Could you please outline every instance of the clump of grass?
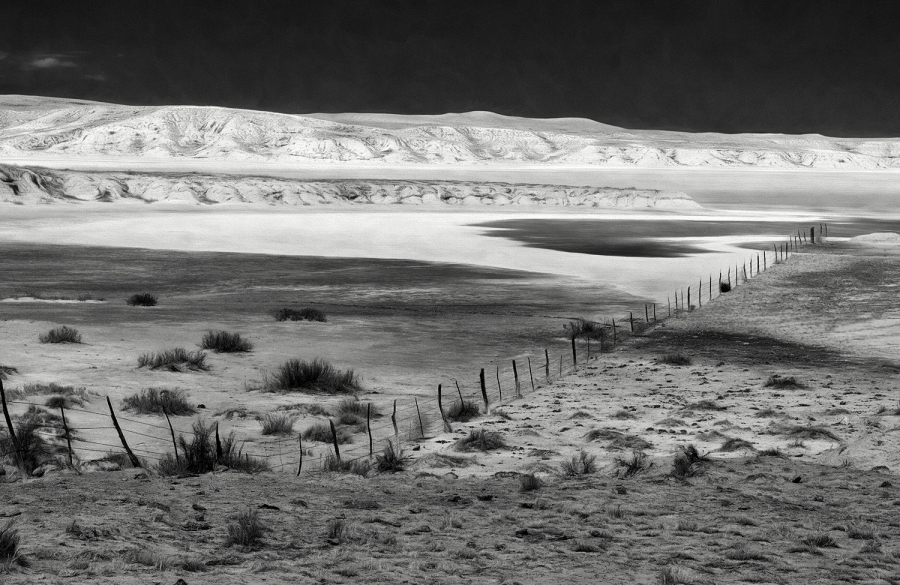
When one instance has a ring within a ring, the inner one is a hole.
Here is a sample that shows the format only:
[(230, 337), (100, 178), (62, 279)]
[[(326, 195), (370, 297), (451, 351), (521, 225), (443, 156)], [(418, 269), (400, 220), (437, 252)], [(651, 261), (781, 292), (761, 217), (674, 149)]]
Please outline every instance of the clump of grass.
[(390, 441), (386, 443), (381, 455), (376, 455), (375, 469), (379, 472), (383, 473), (387, 472), (394, 473), (404, 471), (412, 459), (410, 456), (404, 455), (402, 448), (393, 444), (394, 443)]
[[(693, 573), (679, 566), (668, 566), (661, 569), (659, 581), (661, 585), (707, 585), (707, 582), (701, 579)], [(723, 283), (724, 287), (727, 283)]]
[(834, 433), (829, 430), (819, 426), (805, 426), (795, 425), (784, 430), (783, 434), (793, 438), (798, 441), (803, 439), (814, 440), (825, 440), (840, 441)]
[(635, 414), (627, 410), (622, 409), (613, 414), (612, 418), (620, 420), (627, 420), (636, 419), (637, 417)]
[(135, 306), (152, 307), (157, 305), (157, 297), (148, 293), (143, 293), (139, 294), (134, 294), (125, 301), (130, 306)]
[(293, 433), (293, 428), (295, 421), (294, 417), (288, 414), (277, 414), (269, 413), (260, 419), (262, 435), (289, 435)]
[(326, 315), (322, 311), (312, 308), (307, 307), (299, 310), (288, 308), (284, 308), (277, 310), (274, 314), (275, 319), (280, 322), (287, 321), (299, 321), (304, 320), (308, 321), (323, 322), (327, 321)]
[(580, 318), (571, 321), (563, 326), (564, 333), (568, 339), (574, 339), (580, 337), (587, 337), (597, 339), (602, 339), (603, 335), (603, 325), (599, 323)]
[(754, 446), (748, 441), (738, 438), (728, 438), (719, 449), (719, 451), (726, 452), (732, 452), (740, 450), (755, 450)]
[(872, 540), (876, 539), (876, 532), (871, 526), (856, 522), (849, 522), (845, 527), (845, 531), (848, 537), (852, 539), (868, 540)]
[(450, 421), (457, 422), (467, 422), (479, 416), (480, 413), (478, 404), (476, 402), (467, 400), (458, 400), (453, 402), (447, 412), (447, 416)]
[(757, 454), (761, 457), (772, 457), (783, 458), (784, 456), (781, 450), (777, 448), (770, 448), (762, 450)]
[(14, 374), (18, 374), (17, 368), (9, 366), (0, 365), (0, 380), (6, 380), (9, 376)]
[(608, 449), (613, 450), (645, 450), (652, 447), (651, 443), (637, 436), (628, 434), (623, 434), (622, 436), (614, 438), (608, 445)]
[(293, 359), (284, 363), (272, 376), (267, 378), (265, 385), (269, 391), (303, 391), (330, 394), (352, 394), (362, 389), (357, 375), (351, 370), (343, 371), (339, 370), (323, 359), (316, 359), (310, 362)]
[(128, 563), (151, 567), (161, 571), (169, 569), (172, 565), (172, 560), (159, 552), (143, 547), (127, 550), (123, 556), (123, 560)]
[(323, 458), (322, 465), (322, 472), (329, 473), (352, 473), (363, 477), (367, 476), (372, 467), (366, 459), (346, 460), (339, 459), (336, 454), (330, 452)]
[(40, 431), (45, 426), (37, 409), (30, 410), (23, 416), (15, 431), (19, 449), (17, 451), (10, 437), (6, 434), (0, 440), (0, 452), (7, 454), (6, 459), (14, 464), (21, 465), (26, 473), (30, 474), (36, 469), (45, 463), (54, 458), (53, 448), (42, 435)]
[(371, 407), (371, 418), (377, 418), (381, 416), (378, 410), (369, 403), (360, 401), (354, 397), (342, 400), (338, 405), (336, 411), (339, 424), (350, 426), (359, 426), (361, 430), (365, 430), (365, 426)]
[(802, 388), (806, 387), (802, 383), (798, 382), (794, 376), (782, 376), (778, 374), (774, 374), (768, 378), (764, 384), (764, 387), (772, 387), (781, 389), (794, 388)]
[(232, 469), (249, 473), (256, 473), (269, 470), (265, 461), (242, 453), (242, 448), (239, 448), (233, 432), (221, 439), (221, 457), (218, 456), (214, 436), (215, 428), (207, 425), (204, 421), (196, 421), (192, 428), (192, 437), (190, 441), (180, 434), (177, 440), (179, 457), (168, 454), (158, 464), (157, 469), (161, 475), (167, 476), (187, 474), (199, 474), (212, 472), (218, 464)]
[(525, 492), (538, 491), (543, 485), (542, 480), (532, 473), (528, 473), (520, 475), (520, 491)]
[(713, 411), (722, 411), (728, 408), (713, 401), (705, 399), (685, 406), (683, 410), (689, 411), (690, 410)]
[[(330, 443), (334, 442), (330, 424), (324, 423), (317, 423), (304, 430), (301, 434), (301, 439), (315, 442)], [(340, 445), (351, 442), (351, 432), (344, 427), (339, 426), (335, 429), (337, 436), (337, 440)]]
[(186, 392), (178, 389), (172, 390), (153, 388), (149, 388), (123, 399), (123, 408), (139, 414), (153, 414), (162, 415), (164, 411), (170, 415), (181, 416), (193, 415), (197, 410), (188, 402)]
[(636, 475), (647, 468), (648, 468), (647, 455), (642, 451), (634, 451), (629, 459), (616, 457), (615, 461), (616, 465), (621, 468), (619, 473), (620, 477), (628, 478)]
[(204, 336), (201, 342), (201, 348), (214, 351), (218, 353), (230, 353), (249, 352), (253, 349), (253, 345), (249, 340), (242, 338), (240, 334), (223, 331), (208, 331)]
[(572, 457), (570, 461), (564, 461), (561, 465), (561, 470), (564, 475), (570, 477), (578, 477), (595, 473), (598, 469), (596, 463), (596, 456), (580, 450), (577, 454)]
[(660, 363), (671, 365), (684, 366), (691, 365), (692, 361), (691, 358), (679, 352), (675, 353), (663, 355), (659, 360)]
[(811, 548), (839, 548), (835, 540), (831, 536), (826, 533), (816, 533), (818, 534), (813, 534), (801, 540), (803, 544)]
[(745, 561), (755, 560), (764, 561), (768, 560), (768, 556), (758, 550), (741, 545), (726, 552), (725, 557), (730, 560)]
[(614, 440), (625, 436), (621, 432), (610, 429), (593, 429), (585, 434), (585, 440), (589, 442), (597, 440)]
[(62, 326), (53, 329), (46, 333), (39, 335), (39, 340), (41, 344), (54, 343), (71, 343), (78, 344), (82, 343), (82, 337), (77, 329), (66, 326)]
[(765, 409), (761, 410), (754, 414), (754, 418), (768, 418), (781, 415), (777, 410), (770, 408)]
[(727, 293), (731, 291), (732, 289), (732, 285), (727, 282), (721, 282), (719, 286), (721, 294), (722, 293)]
[(206, 362), (207, 353), (201, 351), (191, 352), (181, 348), (174, 349), (152, 353), (142, 354), (138, 359), (138, 367), (147, 367), (151, 369), (158, 369), (163, 368), (169, 371), (176, 372), (188, 370), (200, 370), (205, 371), (210, 369)]
[(239, 513), (233, 517), (227, 526), (227, 531), (226, 546), (237, 545), (247, 547), (255, 546), (259, 543), (267, 529), (265, 525), (260, 519), (256, 510), (247, 509), (249, 510)]
[(20, 547), (20, 536), (17, 529), (13, 528), (14, 524), (14, 520), (9, 520), (3, 528), (0, 528), (0, 564), (8, 568), (13, 565), (28, 566), (28, 562), (21, 552)]
[(454, 446), (454, 450), (465, 452), (476, 451), (487, 451), (508, 448), (500, 433), (489, 431), (482, 429), (478, 429), (470, 431), (469, 435), (458, 440)]
[(698, 473), (704, 464), (709, 461), (709, 457), (705, 454), (701, 454), (693, 444), (681, 447), (681, 452), (674, 458), (672, 475), (677, 478), (683, 479), (692, 477)]

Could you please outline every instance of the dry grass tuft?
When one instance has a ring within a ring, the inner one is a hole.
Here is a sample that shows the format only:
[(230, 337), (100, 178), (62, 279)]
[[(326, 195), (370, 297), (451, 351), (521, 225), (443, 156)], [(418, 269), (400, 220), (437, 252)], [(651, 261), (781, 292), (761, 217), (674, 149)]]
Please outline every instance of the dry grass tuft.
[(480, 413), (478, 404), (473, 401), (465, 400), (461, 401), (457, 400), (452, 403), (446, 414), (449, 420), (455, 422), (467, 422), (478, 417)]
[(28, 566), (28, 562), (21, 552), (20, 547), (20, 536), (17, 529), (13, 528), (14, 524), (14, 520), (9, 520), (3, 528), (0, 528), (0, 565), (4, 566), (7, 570), (14, 565), (24, 566)]
[(196, 414), (195, 410), (188, 401), (186, 393), (182, 390), (172, 390), (153, 388), (148, 388), (123, 400), (123, 408), (139, 414), (153, 414), (162, 415), (164, 408), (166, 413), (176, 416), (186, 416)]
[(543, 482), (536, 476), (532, 473), (529, 473), (520, 475), (520, 492), (526, 492), (537, 491), (543, 486)]
[(337, 369), (325, 360), (317, 359), (309, 362), (292, 359), (281, 365), (273, 376), (267, 378), (264, 385), (268, 391), (302, 391), (329, 394), (352, 394), (362, 389), (357, 375), (351, 370), (342, 371)]
[(260, 419), (262, 435), (289, 435), (293, 433), (293, 427), (295, 422), (295, 418), (288, 414), (277, 414), (269, 413)]
[(381, 455), (376, 455), (376, 460), (375, 469), (379, 472), (383, 473), (387, 472), (394, 473), (404, 471), (412, 459), (411, 457), (403, 454), (402, 447), (397, 447), (389, 440), (385, 446)]
[(55, 344), (60, 343), (69, 343), (78, 344), (82, 343), (82, 337), (77, 329), (66, 326), (62, 326), (53, 329), (46, 333), (39, 336), (40, 343), (44, 344), (51, 343)]
[(685, 366), (693, 364), (691, 358), (679, 352), (678, 353), (666, 354), (659, 358), (659, 363), (668, 364), (668, 365)]
[(755, 447), (750, 442), (740, 438), (728, 438), (719, 449), (719, 451), (726, 452), (732, 452), (740, 450), (748, 450), (755, 451)]
[(157, 297), (148, 293), (142, 293), (138, 294), (134, 294), (125, 301), (130, 306), (152, 307), (157, 305)]
[(571, 477), (579, 477), (595, 473), (598, 469), (596, 463), (596, 456), (580, 450), (570, 461), (564, 461), (561, 465), (561, 471), (564, 476)]
[(151, 369), (165, 369), (172, 372), (179, 372), (187, 370), (200, 370), (205, 371), (210, 369), (206, 362), (207, 353), (201, 351), (191, 352), (181, 348), (152, 353), (142, 354), (138, 359), (138, 368), (147, 367)]
[(617, 457), (615, 460), (616, 465), (621, 468), (617, 473), (620, 477), (629, 478), (636, 475), (649, 467), (646, 454), (642, 451), (634, 451), (629, 459)]
[(209, 331), (204, 336), (201, 342), (201, 348), (214, 351), (218, 353), (234, 353), (249, 352), (253, 349), (253, 345), (249, 340), (242, 338), (240, 334), (223, 331)]
[(227, 531), (226, 546), (237, 545), (247, 547), (257, 546), (267, 530), (268, 530), (264, 523), (259, 519), (257, 511), (248, 509), (247, 511), (239, 513), (233, 517), (227, 526)]
[(806, 387), (801, 383), (797, 381), (795, 377), (791, 376), (782, 376), (778, 374), (771, 375), (764, 384), (764, 387), (772, 387), (781, 389), (800, 388)]
[(299, 310), (288, 308), (284, 308), (277, 310), (274, 314), (275, 319), (280, 322), (287, 321), (304, 321), (326, 322), (327, 318), (322, 311), (307, 307)]
[[(304, 430), (301, 434), (302, 439), (315, 442), (328, 443), (333, 443), (333, 437), (330, 424), (324, 423), (317, 423)], [(351, 432), (344, 427), (336, 427), (335, 430), (337, 437), (338, 444), (343, 444), (351, 442)]]
[(478, 429), (470, 432), (468, 436), (458, 440), (454, 446), (454, 450), (465, 452), (476, 451), (486, 451), (502, 449), (506, 449), (507, 445), (503, 439), (501, 434), (483, 429)]
[(820, 426), (806, 426), (796, 425), (787, 428), (781, 433), (798, 441), (805, 439), (812, 440), (829, 440), (838, 442), (839, 438), (831, 431)]
[(9, 366), (0, 365), (0, 380), (5, 380), (9, 378), (7, 377), (14, 374), (18, 374), (17, 368)]

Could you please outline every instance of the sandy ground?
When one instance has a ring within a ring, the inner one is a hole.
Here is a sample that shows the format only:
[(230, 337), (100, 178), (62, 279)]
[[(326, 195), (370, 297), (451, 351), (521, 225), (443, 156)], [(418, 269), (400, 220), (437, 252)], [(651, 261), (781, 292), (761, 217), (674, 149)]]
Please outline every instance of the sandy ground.
[[(896, 285), (900, 257), (895, 246), (829, 245), (809, 249), (699, 310), (683, 314), (564, 376), (503, 406), (506, 416), (487, 415), (415, 445), (415, 469), (396, 476), (348, 476), (227, 473), (167, 480), (136, 470), (87, 474), (51, 473), (46, 478), (0, 484), (5, 516), (14, 517), (30, 568), (15, 567), (3, 575), (4, 583), (134, 583), (215, 582), (268, 583), (309, 582), (556, 583), (560, 581), (635, 583), (894, 583), (900, 564), (900, 524), (896, 519), (898, 388)], [(250, 506), (271, 529), (256, 548), (227, 547), (224, 536), (231, 516)], [(453, 459), (452, 441), (474, 427), (499, 432), (510, 448)], [(682, 481), (670, 475), (677, 446), (691, 443), (712, 458), (696, 476)], [(559, 465), (582, 450), (597, 457), (598, 472), (578, 478), (563, 477)], [(632, 477), (625, 478), (615, 459), (630, 458), (633, 449), (643, 449), (652, 465)], [(519, 492), (518, 473), (534, 472), (545, 484), (537, 492)], [(794, 376), (803, 387), (773, 388), (764, 384), (771, 375)], [(689, 366), (661, 364), (660, 357), (675, 351), (692, 358)]]

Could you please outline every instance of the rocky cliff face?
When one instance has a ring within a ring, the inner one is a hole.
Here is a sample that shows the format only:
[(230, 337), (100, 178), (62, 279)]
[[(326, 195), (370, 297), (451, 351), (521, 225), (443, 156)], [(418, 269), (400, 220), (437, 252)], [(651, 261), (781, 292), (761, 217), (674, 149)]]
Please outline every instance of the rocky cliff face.
[(87, 202), (158, 202), (204, 204), (231, 203), (255, 203), (277, 205), (357, 204), (566, 206), (641, 209), (690, 209), (700, 207), (685, 194), (646, 190), (454, 181), (421, 181), (359, 180), (305, 181), (260, 177), (190, 174), (151, 174), (61, 171), (0, 165), (0, 202), (20, 203)]
[(211, 107), (141, 107), (23, 96), (0, 96), (0, 158), (41, 159), (63, 158), (125, 160), (138, 157), (167, 160), (206, 160), (311, 164), (351, 162), (380, 165), (469, 164), (587, 165), (608, 168), (730, 168), (763, 168), (868, 169), (900, 168), (900, 139), (838, 139), (815, 135), (793, 136), (770, 134), (725, 135), (654, 131), (631, 131), (582, 119), (533, 120), (480, 112), (434, 116), (396, 116), (372, 114), (327, 114), (302, 116)]

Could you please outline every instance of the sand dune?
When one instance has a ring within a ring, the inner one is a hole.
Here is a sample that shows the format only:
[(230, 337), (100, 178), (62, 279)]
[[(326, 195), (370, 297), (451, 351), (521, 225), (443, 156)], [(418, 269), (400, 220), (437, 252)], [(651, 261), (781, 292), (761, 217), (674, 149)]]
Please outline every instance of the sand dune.
[(0, 97), (0, 158), (42, 161), (92, 158), (108, 160), (211, 160), (242, 162), (286, 162), (309, 165), (328, 163), (369, 163), (379, 166), (399, 164), (475, 164), (487, 166), (508, 164), (594, 166), (605, 168), (799, 168), (856, 170), (900, 168), (900, 141), (892, 139), (849, 139), (809, 135), (751, 134), (733, 135), (623, 129), (584, 119), (534, 120), (481, 112), (427, 116), (398, 116), (382, 114), (324, 114), (296, 115), (212, 107), (174, 106), (146, 107), (24, 96)]

